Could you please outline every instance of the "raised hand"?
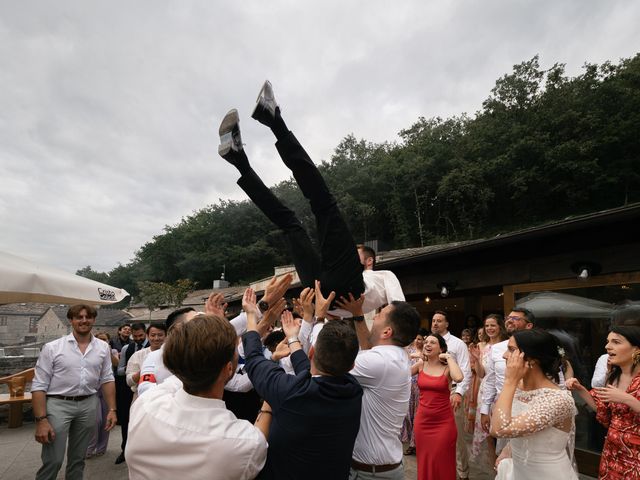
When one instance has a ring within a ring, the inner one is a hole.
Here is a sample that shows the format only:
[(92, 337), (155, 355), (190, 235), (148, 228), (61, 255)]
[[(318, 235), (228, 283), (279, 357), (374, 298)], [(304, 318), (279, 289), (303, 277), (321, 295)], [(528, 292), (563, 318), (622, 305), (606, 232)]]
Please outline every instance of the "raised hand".
[(224, 303), (224, 295), (220, 293), (214, 293), (212, 292), (205, 303), (205, 313), (208, 315), (214, 315), (219, 316), (225, 318), (225, 311), (227, 307), (227, 303)]
[(271, 306), (271, 304), (282, 298), (290, 286), (293, 278), (293, 276), (289, 273), (280, 277), (274, 276), (269, 283), (265, 288), (265, 292), (262, 300), (266, 302)]
[(288, 339), (286, 338), (279, 342), (271, 358), (274, 361), (278, 361), (290, 355), (291, 351), (288, 345)]
[(587, 391), (587, 389), (582, 385), (581, 384), (577, 378), (573, 377), (573, 378), (566, 379), (565, 384), (566, 388), (571, 391)]
[(303, 312), (302, 316), (305, 321), (312, 322), (315, 309), (313, 301), (315, 296), (315, 290), (307, 286), (301, 293), (299, 299), (295, 299), (294, 302), (301, 307)]
[(284, 310), (286, 306), (286, 300), (283, 298), (281, 298), (272, 304), (270, 303), (269, 309), (265, 312), (263, 317), (257, 327), (258, 332), (262, 338), (269, 330), (273, 326)]
[(347, 299), (343, 296), (340, 297), (340, 299), (336, 301), (336, 305), (337, 305), (341, 308), (350, 312), (352, 316), (360, 316), (364, 315), (362, 306), (365, 299), (365, 295), (363, 294), (357, 299), (355, 299), (352, 293), (349, 293), (349, 298)]
[(328, 309), (331, 303), (335, 297), (335, 293), (333, 290), (329, 295), (326, 299), (325, 299), (321, 291), (320, 281), (316, 280), (315, 283), (315, 314), (317, 318), (326, 318)]
[(506, 363), (505, 378), (505, 382), (513, 382), (517, 385), (522, 378), (523, 378), (525, 374), (527, 369), (527, 365), (524, 359), (524, 352), (520, 352), (519, 348), (515, 350), (511, 352)]
[(288, 338), (296, 336), (297, 337), (301, 328), (299, 323), (294, 318), (291, 312), (284, 310), (281, 316), (282, 327), (286, 337)]
[(248, 314), (257, 314), (256, 296), (255, 291), (251, 288), (247, 288), (244, 293), (242, 301), (242, 307), (244, 311)]

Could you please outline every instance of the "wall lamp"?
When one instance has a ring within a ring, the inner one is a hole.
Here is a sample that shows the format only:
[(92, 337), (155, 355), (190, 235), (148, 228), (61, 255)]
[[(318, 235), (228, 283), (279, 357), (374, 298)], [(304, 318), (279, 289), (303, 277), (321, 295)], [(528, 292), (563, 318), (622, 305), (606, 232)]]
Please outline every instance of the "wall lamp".
[(455, 281), (445, 281), (447, 282), (442, 282), (437, 284), (437, 287), (440, 291), (441, 296), (444, 298), (448, 297), (453, 290), (457, 287), (457, 282)]
[(585, 261), (580, 261), (572, 264), (570, 269), (576, 274), (578, 279), (583, 280), (588, 280), (591, 276), (596, 275), (603, 269), (599, 264), (593, 262)]

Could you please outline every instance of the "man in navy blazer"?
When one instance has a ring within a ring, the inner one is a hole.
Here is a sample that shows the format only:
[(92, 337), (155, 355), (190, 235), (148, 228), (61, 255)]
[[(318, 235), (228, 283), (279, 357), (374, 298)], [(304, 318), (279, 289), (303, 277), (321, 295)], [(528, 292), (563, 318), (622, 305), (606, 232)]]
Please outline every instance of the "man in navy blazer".
[(245, 368), (257, 392), (269, 405), (259, 413), (273, 415), (268, 441), (269, 445), (266, 464), (258, 479), (348, 479), (352, 452), (359, 428), (363, 390), (356, 379), (347, 372), (352, 369), (358, 350), (358, 340), (353, 327), (346, 322), (337, 320), (327, 323), (318, 336), (312, 362), (302, 350), (298, 336), (300, 325), (287, 310), (282, 315), (281, 320), (291, 353), (291, 361), (296, 375), (288, 375), (278, 364), (264, 357), (260, 336), (256, 330), (255, 292), (248, 288), (243, 299), (243, 307), (247, 313), (247, 332), (242, 336), (246, 362)]

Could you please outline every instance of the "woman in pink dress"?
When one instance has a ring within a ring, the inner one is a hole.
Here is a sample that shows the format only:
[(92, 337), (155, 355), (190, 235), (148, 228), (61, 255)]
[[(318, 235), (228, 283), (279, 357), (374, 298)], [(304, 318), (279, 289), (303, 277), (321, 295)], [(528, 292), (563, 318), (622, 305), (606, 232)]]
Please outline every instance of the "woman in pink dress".
[(425, 339), (423, 351), (424, 359), (412, 367), (412, 374), (418, 372), (418, 385), (420, 392), (419, 405), (414, 421), (414, 432), (416, 448), (418, 480), (456, 480), (456, 447), (457, 433), (455, 421), (450, 401), (450, 393), (451, 381), (458, 383), (463, 380), (463, 373), (452, 356), (448, 354), (445, 340), (439, 334), (431, 334)]

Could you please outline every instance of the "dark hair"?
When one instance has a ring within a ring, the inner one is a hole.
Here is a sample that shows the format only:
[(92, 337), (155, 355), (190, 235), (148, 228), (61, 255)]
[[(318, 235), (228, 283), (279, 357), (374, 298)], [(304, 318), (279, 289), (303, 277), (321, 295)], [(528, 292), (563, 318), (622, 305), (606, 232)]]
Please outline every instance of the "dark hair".
[(513, 312), (523, 313), (525, 318), (527, 322), (532, 324), (535, 325), (535, 316), (532, 311), (526, 308), (522, 307), (515, 307), (510, 310)]
[(484, 334), (488, 340), (489, 336), (486, 332), (486, 327), (485, 327), (487, 319), (493, 319), (496, 321), (499, 328), (499, 337), (501, 341), (502, 341), (508, 338), (508, 333), (507, 335), (504, 319), (502, 315), (495, 313), (486, 316), (483, 322), (482, 326), (484, 329)]
[(191, 307), (185, 307), (175, 310), (168, 315), (166, 320), (165, 325), (168, 331), (175, 322), (183, 315), (191, 311), (195, 311), (195, 309)]
[(392, 341), (398, 346), (405, 347), (413, 342), (420, 327), (420, 316), (416, 309), (409, 303), (402, 301), (394, 301), (390, 303), (393, 307), (389, 313), (387, 320), (393, 331)]
[(146, 331), (147, 326), (143, 323), (139, 322), (131, 325), (131, 330), (133, 331), (137, 331), (141, 330)]
[(120, 333), (121, 332), (123, 328), (128, 327), (129, 327), (130, 329), (131, 325), (132, 324), (126, 323), (123, 324), (118, 327), (118, 333)]
[(278, 344), (286, 337), (285, 333), (281, 330), (274, 330), (267, 335), (263, 341), (263, 345), (271, 351), (276, 348)]
[(97, 310), (93, 306), (84, 304), (78, 304), (72, 306), (68, 309), (67, 316), (68, 319), (71, 320), (76, 317), (80, 314), (82, 310), (86, 310), (88, 317), (94, 319), (97, 317)]
[(445, 317), (445, 319), (447, 322), (449, 321), (447, 312), (446, 312), (442, 310), (437, 310), (432, 314), (434, 315), (439, 314)]
[(561, 357), (559, 351), (559, 344), (557, 338), (553, 335), (546, 331), (538, 328), (516, 331), (513, 335), (519, 350), (524, 353), (526, 359), (530, 359), (537, 360), (543, 373), (549, 378), (559, 384), (559, 372), (561, 365)]
[(147, 327), (146, 332), (148, 335), (150, 332), (151, 328), (154, 328), (163, 331), (166, 335), (167, 330), (167, 327), (162, 323), (152, 323)]
[(426, 337), (431, 334), (430, 333), (426, 328), (420, 327), (417, 334), (423, 336), (421, 337)]
[(362, 244), (358, 244), (356, 249), (362, 250), (364, 254), (364, 258), (366, 259), (371, 258), (373, 259), (373, 264), (372, 264), (375, 268), (376, 260), (376, 253), (374, 249), (366, 245)]
[(448, 348), (447, 344), (445, 340), (440, 334), (436, 333), (430, 333), (427, 337), (427, 338), (430, 336), (436, 338), (439, 344), (441, 351), (441, 353), (446, 353), (448, 349)]
[[(640, 327), (629, 325), (616, 325), (618, 326), (611, 326), (610, 333), (615, 333), (624, 337), (632, 345), (640, 348)], [(622, 372), (620, 367), (613, 364), (607, 378), (607, 384), (617, 385)]]
[(349, 321), (341, 320), (334, 320), (325, 324), (318, 336), (314, 347), (315, 351), (313, 360), (318, 370), (329, 375), (336, 376), (344, 375), (353, 368), (354, 362), (357, 355), (359, 346), (356, 333)]
[(226, 318), (212, 315), (199, 315), (190, 321), (177, 323), (172, 329), (172, 333), (168, 336), (164, 344), (163, 360), (166, 367), (182, 381), (184, 390), (190, 394), (196, 394), (208, 390), (218, 379), (224, 367), (234, 359), (234, 355), (237, 345), (237, 335), (234, 329)]

